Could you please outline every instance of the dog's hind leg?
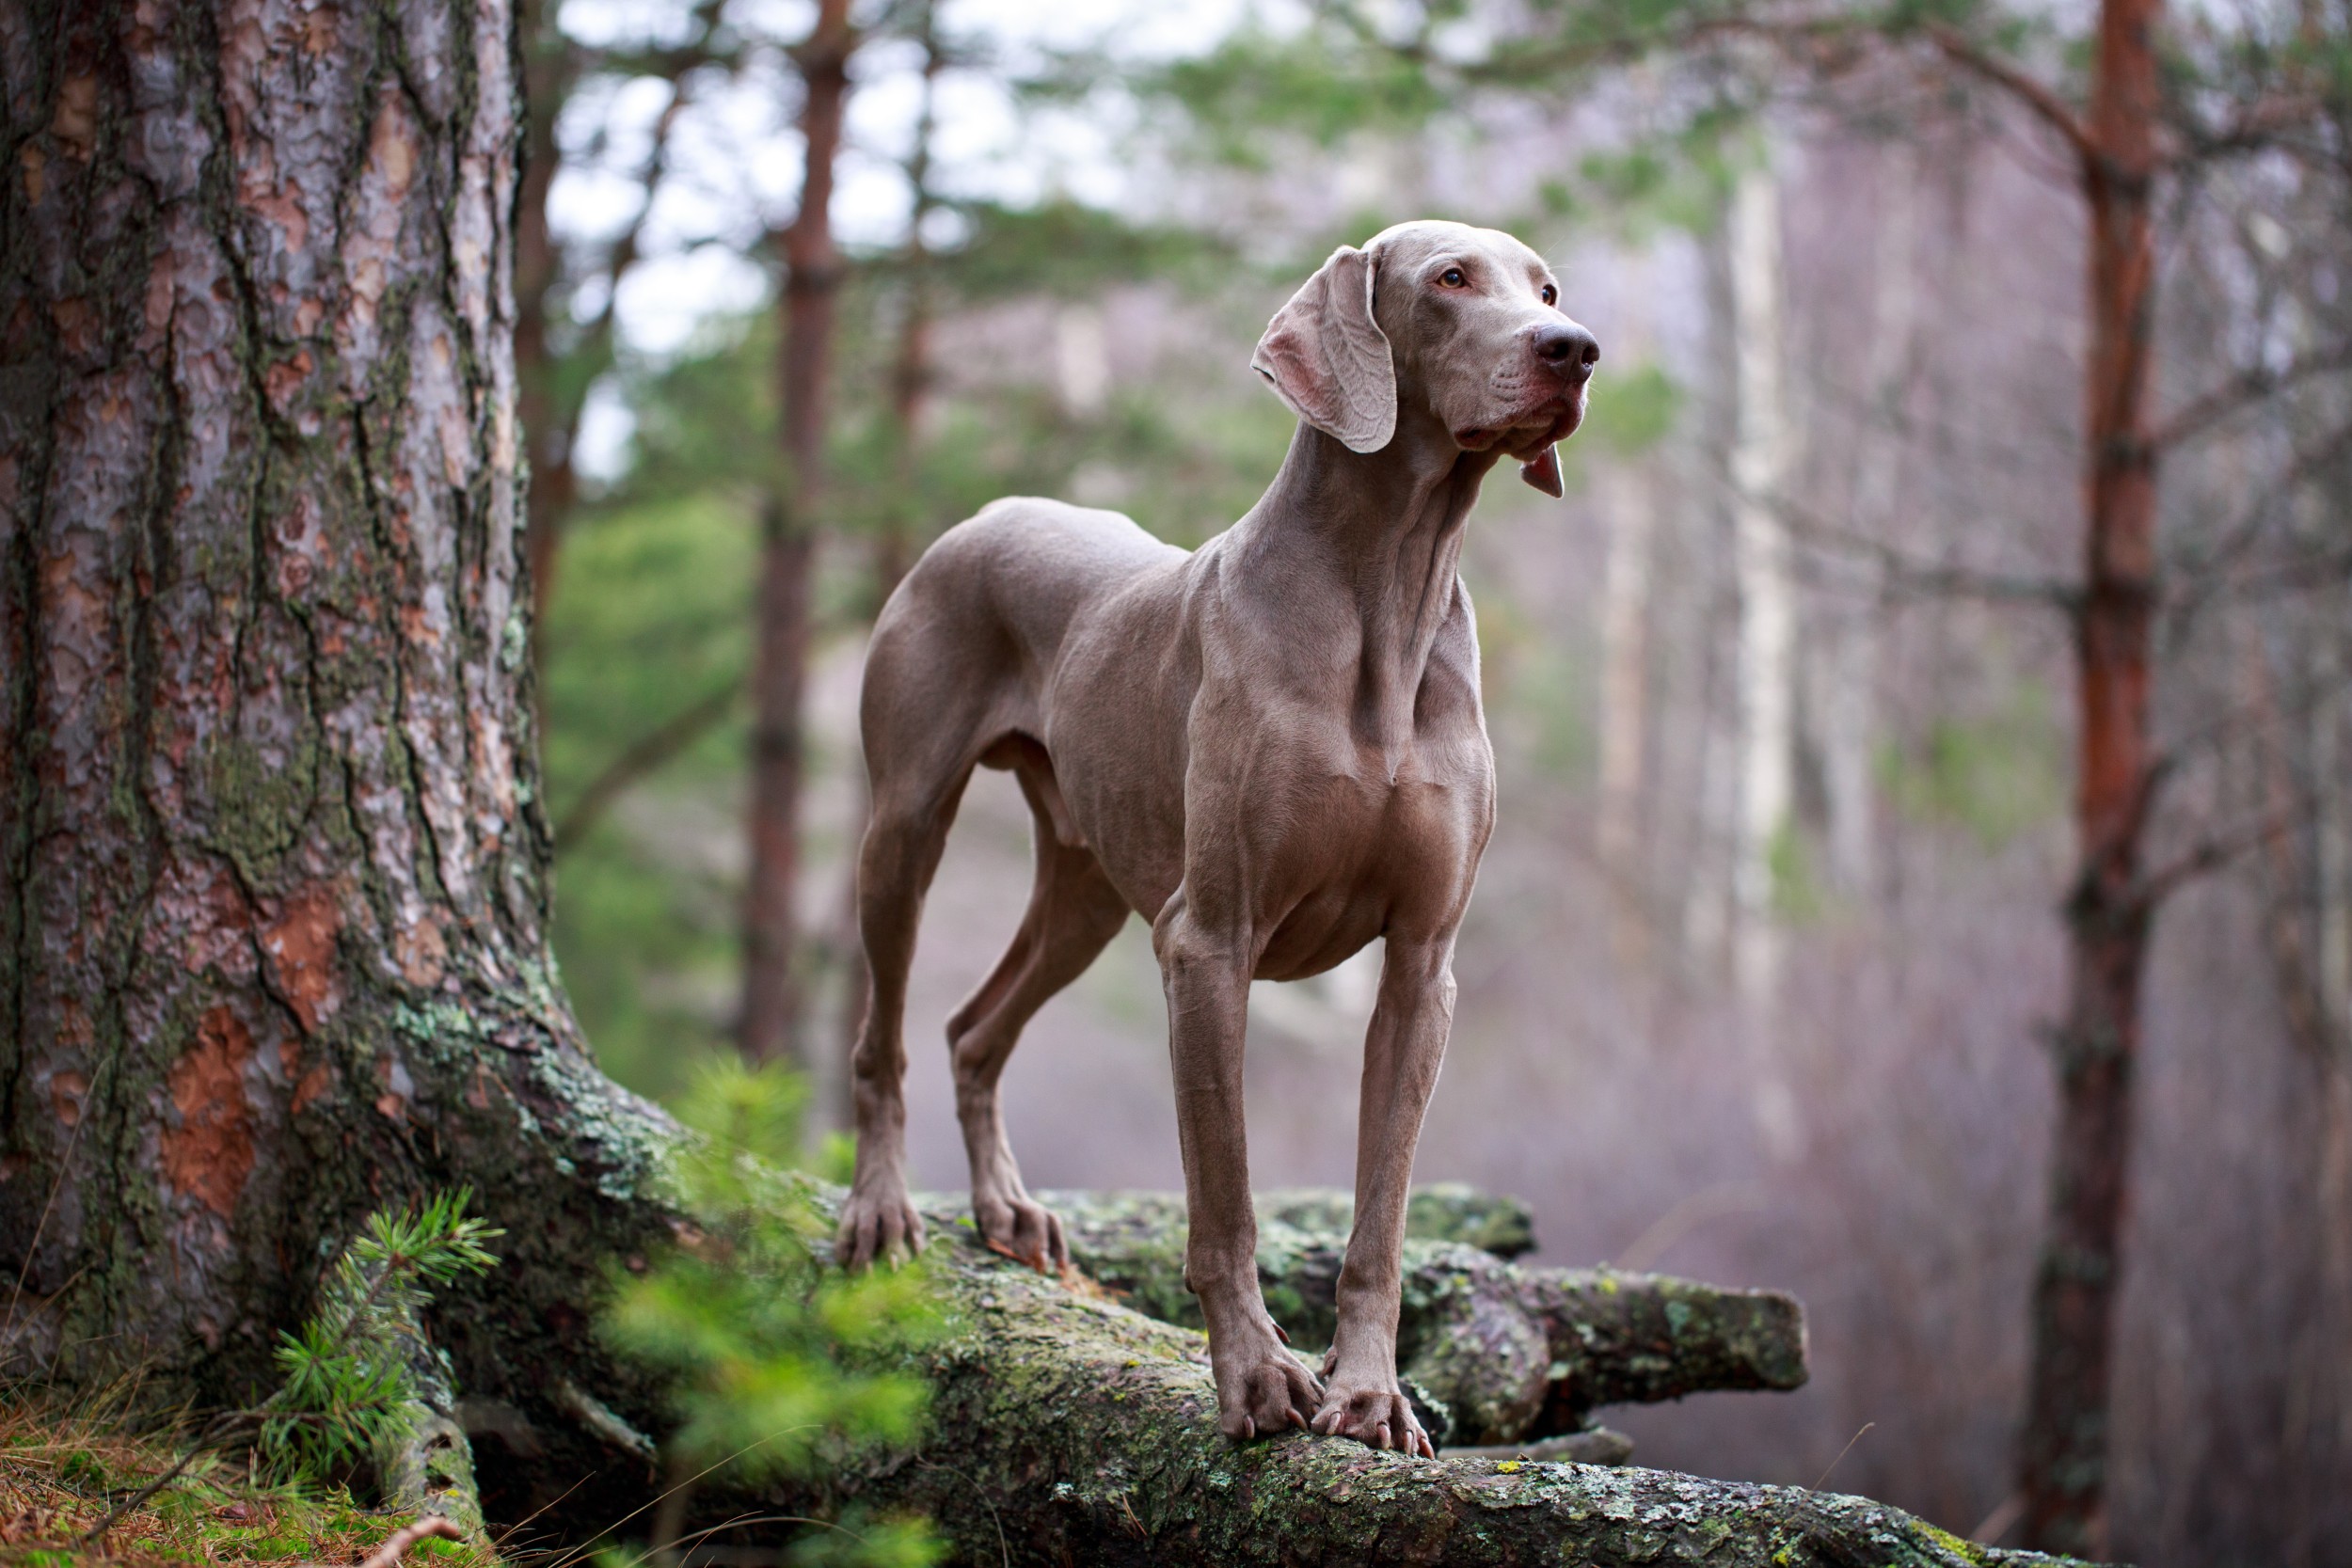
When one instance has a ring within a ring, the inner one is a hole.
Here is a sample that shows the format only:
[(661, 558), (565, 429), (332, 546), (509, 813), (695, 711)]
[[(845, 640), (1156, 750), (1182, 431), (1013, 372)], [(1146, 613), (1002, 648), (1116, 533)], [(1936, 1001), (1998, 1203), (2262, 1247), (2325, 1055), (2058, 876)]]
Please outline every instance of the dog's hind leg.
[(1057, 1272), (1070, 1261), (1060, 1220), (1028, 1195), (1003, 1129), (998, 1080), (1023, 1028), (1042, 1005), (1083, 972), (1117, 934), (1130, 911), (1089, 847), (1067, 842), (1050, 762), (1037, 743), (1017, 736), (985, 761), (1014, 768), (1033, 813), (1037, 868), (1030, 902), (1011, 944), (988, 977), (947, 1023), (959, 1113), (970, 1163), (974, 1218), (984, 1242), (1045, 1272)]

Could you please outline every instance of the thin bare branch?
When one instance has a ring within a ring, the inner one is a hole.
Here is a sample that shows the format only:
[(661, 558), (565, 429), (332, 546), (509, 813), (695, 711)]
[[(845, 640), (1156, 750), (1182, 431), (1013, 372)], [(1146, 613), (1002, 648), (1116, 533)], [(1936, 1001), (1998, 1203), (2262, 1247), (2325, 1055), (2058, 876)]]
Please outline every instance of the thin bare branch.
[(2292, 387), (2321, 376), (2352, 371), (2352, 344), (2344, 344), (2326, 353), (2305, 357), (2279, 371), (2260, 366), (2244, 372), (2185, 404), (2159, 425), (2149, 438), (2149, 445), (2160, 451), (2196, 436), (2222, 420)]
[(2269, 844), (2292, 830), (2300, 814), (2293, 806), (2271, 811), (2254, 822), (2227, 832), (2209, 835), (2169, 863), (2140, 877), (2134, 893), (2134, 900), (2142, 910), (2152, 910), (2186, 883), (2227, 865), (2240, 857)]
[(2068, 144), (2087, 171), (2103, 163), (2103, 152), (2074, 108), (2051, 87), (2016, 66), (1986, 51), (1957, 29), (1941, 23), (1928, 24), (1923, 30), (1925, 38), (1948, 60), (1989, 84), (1997, 87), (2036, 116)]
[(2002, 602), (2032, 604), (2071, 611), (2081, 596), (2078, 585), (2068, 579), (1991, 572), (1947, 562), (1923, 561), (1893, 546), (1827, 521), (1785, 499), (1776, 507), (1794, 539), (1816, 549), (1866, 560), (1877, 567), (1889, 586), (1921, 597), (1970, 597)]
[(723, 721), (733, 708), (741, 685), (733, 679), (631, 744), (586, 786), (555, 825), (552, 844), (559, 854), (578, 843), (621, 795), (685, 750)]

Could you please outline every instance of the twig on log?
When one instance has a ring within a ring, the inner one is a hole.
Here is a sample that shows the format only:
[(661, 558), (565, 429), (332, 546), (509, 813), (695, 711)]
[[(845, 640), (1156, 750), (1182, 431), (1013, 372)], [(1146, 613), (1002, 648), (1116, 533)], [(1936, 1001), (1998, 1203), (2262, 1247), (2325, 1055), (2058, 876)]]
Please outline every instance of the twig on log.
[(359, 1568), (393, 1568), (413, 1546), (422, 1540), (436, 1538), (461, 1542), (467, 1539), (466, 1532), (448, 1518), (440, 1515), (426, 1515), (394, 1532), (361, 1564)]

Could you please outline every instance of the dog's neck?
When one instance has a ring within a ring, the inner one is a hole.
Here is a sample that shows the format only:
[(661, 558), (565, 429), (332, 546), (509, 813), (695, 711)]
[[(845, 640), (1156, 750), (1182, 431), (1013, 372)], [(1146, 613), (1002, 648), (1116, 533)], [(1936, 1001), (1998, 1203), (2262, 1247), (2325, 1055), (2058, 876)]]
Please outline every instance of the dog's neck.
[(1415, 705), (1436, 636), (1451, 606), (1466, 519), (1499, 453), (1464, 451), (1431, 416), (1403, 416), (1391, 442), (1377, 452), (1357, 453), (1302, 420), (1281, 467), (1265, 495), (1233, 531), (1243, 560), (1279, 578), (1289, 589), (1336, 596), (1361, 629), (1352, 718), (1359, 736), (1379, 746), (1392, 783), (1413, 738)]

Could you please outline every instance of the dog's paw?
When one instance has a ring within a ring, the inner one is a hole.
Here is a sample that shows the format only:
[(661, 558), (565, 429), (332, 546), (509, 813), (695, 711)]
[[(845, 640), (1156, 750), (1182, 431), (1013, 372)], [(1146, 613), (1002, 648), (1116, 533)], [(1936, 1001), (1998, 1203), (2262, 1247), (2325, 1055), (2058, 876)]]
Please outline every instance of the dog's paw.
[(894, 1264), (921, 1251), (926, 1243), (924, 1224), (901, 1187), (879, 1192), (854, 1188), (843, 1206), (835, 1245), (836, 1259), (846, 1269), (860, 1270), (879, 1261)]
[(974, 1219), (981, 1239), (991, 1249), (1023, 1262), (1043, 1274), (1058, 1275), (1070, 1267), (1070, 1254), (1062, 1224), (1057, 1214), (1021, 1191), (1009, 1195), (975, 1194)]
[(1302, 1360), (1269, 1338), (1263, 1347), (1248, 1355), (1213, 1356), (1219, 1408), (1219, 1431), (1236, 1443), (1308, 1426), (1323, 1391), (1319, 1381)]
[(1394, 1449), (1407, 1455), (1435, 1459), (1435, 1447), (1412, 1413), (1408, 1401), (1393, 1378), (1357, 1385), (1337, 1378), (1327, 1386), (1320, 1406), (1310, 1424), (1314, 1432), (1327, 1435), (1351, 1437), (1375, 1449)]

